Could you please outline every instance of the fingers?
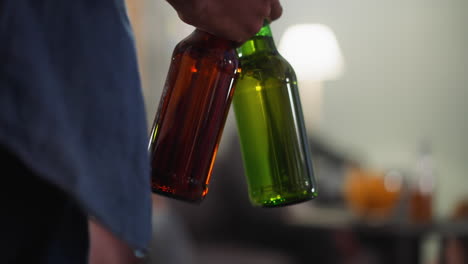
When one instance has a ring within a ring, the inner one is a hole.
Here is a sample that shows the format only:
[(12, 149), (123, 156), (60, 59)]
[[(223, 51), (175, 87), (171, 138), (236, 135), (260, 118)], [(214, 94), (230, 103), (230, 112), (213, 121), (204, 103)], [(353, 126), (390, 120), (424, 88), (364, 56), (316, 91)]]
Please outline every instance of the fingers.
[(283, 10), (281, 5), (279, 1), (280, 0), (272, 0), (271, 5), (271, 10), (269, 18), (271, 22), (281, 17)]
[(268, 18), (270, 17), (272, 5), (272, 1), (270, 0), (262, 0), (260, 5), (260, 2), (257, 8), (259, 8), (259, 11), (257, 16), (261, 19)]
[(183, 21), (198, 28), (223, 38), (242, 43), (257, 33), (263, 25), (264, 20), (274, 21), (280, 17), (282, 13), (282, 7), (279, 0), (167, 0), (176, 10)]

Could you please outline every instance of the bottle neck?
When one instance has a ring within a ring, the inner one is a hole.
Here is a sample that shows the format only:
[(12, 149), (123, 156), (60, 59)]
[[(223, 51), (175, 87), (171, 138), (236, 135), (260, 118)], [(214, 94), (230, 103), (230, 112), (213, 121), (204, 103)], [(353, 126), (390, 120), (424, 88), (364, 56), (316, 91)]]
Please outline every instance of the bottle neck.
[(244, 43), (241, 47), (237, 49), (238, 56), (241, 58), (242, 57), (248, 56), (255, 53), (266, 52), (270, 52), (277, 53), (277, 49), (273, 39), (271, 30), (269, 24), (265, 23), (264, 25), (256, 35)]

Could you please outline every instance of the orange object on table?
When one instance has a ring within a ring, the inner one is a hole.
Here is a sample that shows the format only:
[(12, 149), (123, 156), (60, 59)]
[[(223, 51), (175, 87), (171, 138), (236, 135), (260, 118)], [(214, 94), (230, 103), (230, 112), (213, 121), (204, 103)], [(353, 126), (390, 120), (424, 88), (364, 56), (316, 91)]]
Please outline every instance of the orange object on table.
[(360, 168), (354, 167), (349, 169), (344, 187), (344, 196), (350, 208), (361, 217), (381, 220), (390, 217), (400, 197), (400, 190), (389, 190), (385, 185), (385, 176), (383, 172), (367, 170)]

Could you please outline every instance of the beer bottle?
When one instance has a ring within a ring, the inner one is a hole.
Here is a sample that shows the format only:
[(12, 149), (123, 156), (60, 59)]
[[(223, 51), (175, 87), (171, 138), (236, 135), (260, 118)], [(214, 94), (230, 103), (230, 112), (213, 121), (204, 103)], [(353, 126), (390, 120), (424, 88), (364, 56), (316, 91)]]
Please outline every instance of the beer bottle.
[(200, 202), (208, 192), (208, 185), (221, 135), (231, 102), (234, 89), (233, 84), (237, 74), (238, 64), (234, 43), (216, 37), (203, 31), (196, 29), (193, 33), (179, 43), (175, 48), (163, 93), (150, 136), (149, 152), (151, 165), (152, 192), (190, 202)]
[(250, 198), (253, 205), (265, 207), (274, 207), (297, 203), (311, 199), (317, 196), (311, 157), (298, 90), (296, 77), (293, 69), (287, 61), (281, 56), (276, 48), (269, 25), (266, 23), (256, 35), (246, 42), (237, 50), (240, 64), (240, 74), (237, 81), (233, 104), (241, 145)]

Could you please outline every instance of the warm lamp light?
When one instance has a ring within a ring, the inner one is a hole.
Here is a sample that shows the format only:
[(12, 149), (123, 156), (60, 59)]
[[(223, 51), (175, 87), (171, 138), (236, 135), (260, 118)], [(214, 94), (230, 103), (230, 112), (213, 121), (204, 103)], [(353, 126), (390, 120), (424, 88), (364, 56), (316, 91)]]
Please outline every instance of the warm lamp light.
[(295, 70), (299, 80), (322, 81), (336, 79), (342, 74), (344, 64), (342, 55), (335, 35), (329, 27), (319, 24), (298, 24), (288, 28), (280, 40), (279, 49), (281, 53), (291, 64)]
[(295, 71), (298, 79), (300, 92), (306, 125), (309, 132), (316, 129), (320, 121), (321, 117), (322, 81), (337, 79), (342, 74), (344, 67), (344, 61), (335, 35), (329, 27), (319, 24), (298, 24), (288, 28), (281, 38), (279, 46), (279, 51), (287, 61), (291, 64)]

